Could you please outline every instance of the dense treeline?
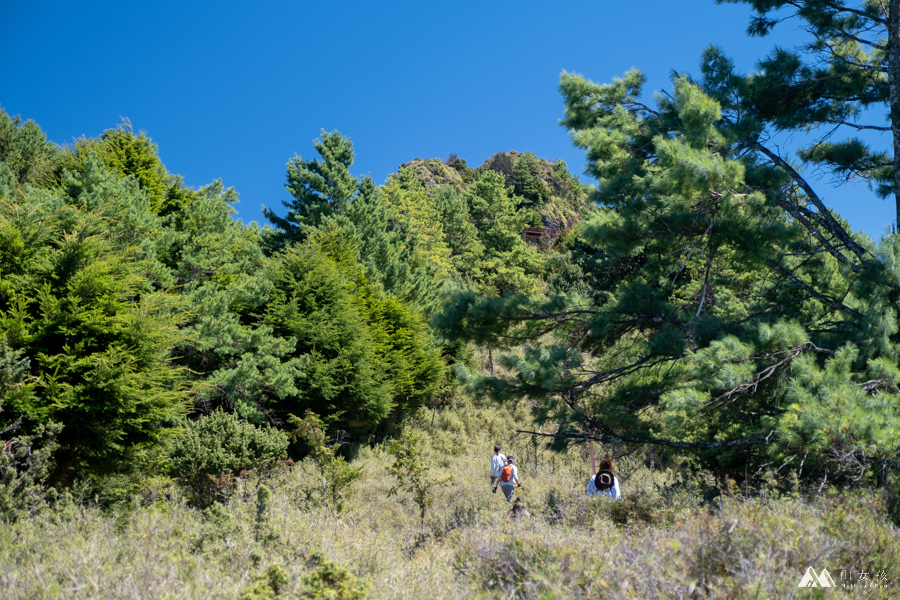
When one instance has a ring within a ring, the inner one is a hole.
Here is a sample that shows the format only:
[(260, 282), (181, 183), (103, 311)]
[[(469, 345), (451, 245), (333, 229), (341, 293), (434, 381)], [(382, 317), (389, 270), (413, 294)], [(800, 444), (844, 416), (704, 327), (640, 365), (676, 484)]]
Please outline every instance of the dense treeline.
[[(884, 483), (900, 452), (899, 238), (890, 234), (877, 244), (831, 213), (800, 168), (799, 159), (846, 179), (859, 178), (900, 205), (900, 158), (851, 136), (854, 130), (888, 131), (899, 149), (900, 53), (886, 52), (900, 35), (900, 17), (877, 3), (747, 1), (758, 11), (749, 32), (764, 36), (787, 11), (808, 23), (812, 41), (796, 50), (777, 49), (751, 74), (739, 74), (722, 49), (707, 49), (698, 77), (675, 75), (672, 90), (647, 104), (638, 70), (603, 86), (564, 72), (565, 126), (586, 154), (597, 188), (582, 186), (563, 164), (516, 152), (498, 153), (474, 170), (462, 159), (414, 159), (380, 184), (353, 175), (354, 149), (340, 132), (323, 132), (312, 157), (288, 161), (285, 210), (264, 211), (272, 226), (246, 225), (232, 218), (237, 193), (218, 181), (194, 190), (162, 165), (153, 141), (126, 123), (62, 149), (47, 141), (37, 124), (0, 113), (0, 433), (15, 441), (4, 456), (7, 480), (24, 484), (44, 469), (54, 485), (88, 480), (93, 487), (124, 493), (142, 474), (168, 472), (176, 447), (199, 418), (228, 415), (225, 429), (250, 424), (246, 460), (220, 462), (228, 472), (261, 462), (273, 425), (281, 435), (310, 419), (360, 440), (392, 431), (415, 408), (453, 398), (460, 390), (529, 401), (557, 446), (590, 439), (613, 445), (650, 444), (721, 476), (774, 477), (783, 470), (806, 480)], [(813, 140), (793, 157), (780, 152), (773, 138), (801, 129)], [(865, 123), (882, 106), (891, 126)], [(53, 468), (31, 458), (51, 453)]]
[[(286, 215), (265, 211), (274, 228), (233, 220), (236, 192), (219, 181), (194, 190), (166, 170), (151, 139), (126, 123), (63, 149), (47, 141), (37, 124), (0, 113), (0, 411), (0, 430), (23, 448), (43, 443), (28, 437), (51, 426), (55, 460), (49, 479), (54, 485), (86, 480), (106, 493), (127, 490), (134, 480), (168, 468), (171, 445), (185, 434), (186, 421), (220, 409), (256, 426), (271, 425), (286, 431), (289, 417), (311, 411), (357, 439), (392, 428), (412, 409), (454, 396), (456, 385), (448, 366), (471, 359), (471, 349), (436, 334), (429, 323), (449, 289), (469, 289), (479, 293), (540, 292), (547, 249), (522, 240), (522, 227), (552, 217), (575, 223), (587, 214), (586, 192), (562, 163), (549, 163), (530, 155), (506, 154), (506, 165), (526, 165), (515, 172), (468, 168), (463, 161), (420, 161), (466, 176), (451, 184), (437, 185), (407, 165), (381, 186), (350, 174), (354, 156), (351, 141), (335, 131), (314, 142), (317, 158), (288, 162)], [(24, 473), (28, 465), (10, 456), (8, 462)]]

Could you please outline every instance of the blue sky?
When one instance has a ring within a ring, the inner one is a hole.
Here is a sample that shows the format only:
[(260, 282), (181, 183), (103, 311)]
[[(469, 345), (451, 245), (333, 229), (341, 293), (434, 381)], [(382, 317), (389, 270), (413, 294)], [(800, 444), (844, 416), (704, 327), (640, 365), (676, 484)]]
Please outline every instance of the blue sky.
[[(378, 184), (410, 158), (447, 157), (452, 151), (474, 167), (497, 151), (517, 150), (564, 161), (583, 180), (584, 157), (558, 123), (564, 108), (556, 86), (563, 69), (603, 83), (635, 66), (648, 74), (648, 91), (668, 87), (671, 70), (697, 73), (700, 53), (709, 43), (724, 47), (742, 70), (749, 70), (776, 42), (789, 47), (801, 39), (795, 23), (786, 23), (771, 38), (751, 39), (744, 34), (750, 12), (745, 5), (717, 5), (711, 0), (646, 0), (549, 3), (532, 1), (457, 2), (214, 2), (17, 2), (8, 0), (0, 30), (0, 53), (6, 66), (0, 89), (0, 103), (7, 112), (35, 120), (53, 141), (64, 144), (82, 135), (93, 137), (125, 118), (156, 141), (166, 167), (195, 187), (219, 178), (240, 192), (239, 219), (263, 221), (260, 206), (278, 207), (289, 197), (284, 188), (286, 162), (296, 154), (313, 158), (312, 141), (324, 130), (337, 129), (353, 139), (356, 152), (355, 174), (370, 174)], [(875, 198), (861, 184), (834, 189), (821, 180), (822, 196), (856, 228), (878, 238), (893, 218), (893, 204)]]

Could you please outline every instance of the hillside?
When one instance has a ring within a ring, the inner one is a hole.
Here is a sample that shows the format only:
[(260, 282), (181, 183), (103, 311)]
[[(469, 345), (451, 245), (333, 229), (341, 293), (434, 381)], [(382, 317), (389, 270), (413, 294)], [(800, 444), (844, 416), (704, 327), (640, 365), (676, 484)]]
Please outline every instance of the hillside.
[[(783, 597), (795, 589), (808, 567), (827, 569), (839, 587), (867, 572), (871, 589), (825, 591), (888, 599), (896, 597), (900, 533), (887, 519), (885, 496), (858, 489), (804, 496), (768, 488), (743, 489), (741, 481), (720, 495), (705, 479), (675, 465), (648, 467), (649, 462), (626, 456), (615, 460), (624, 498), (618, 503), (583, 496), (591, 462), (584, 447), (557, 455), (512, 432), (512, 424), (529, 427), (526, 406), (511, 411), (488, 407), (460, 406), (419, 413), (405, 426), (421, 434), (428, 479), (452, 478), (434, 488), (423, 528), (418, 507), (409, 493), (390, 494), (396, 480), (385, 469), (395, 460), (382, 445), (361, 447), (353, 465), (363, 468), (361, 477), (344, 490), (343, 511), (323, 502), (317, 490), (326, 482), (311, 459), (238, 484), (225, 502), (202, 511), (190, 507), (175, 488), (161, 487), (140, 502), (105, 505), (71, 495), (54, 508), (0, 528), (0, 596), (12, 600), (64, 598), (272, 599), (305, 598), (582, 598), (641, 599), (655, 597), (725, 598)], [(510, 519), (501, 494), (489, 491), (487, 464), (494, 442), (518, 456), (529, 518)]]

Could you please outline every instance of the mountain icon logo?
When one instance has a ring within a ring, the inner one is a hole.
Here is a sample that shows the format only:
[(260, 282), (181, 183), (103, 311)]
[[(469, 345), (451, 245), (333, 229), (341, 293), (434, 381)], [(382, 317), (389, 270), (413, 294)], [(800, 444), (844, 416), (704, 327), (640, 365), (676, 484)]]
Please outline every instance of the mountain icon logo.
[(799, 588), (810, 587), (837, 587), (826, 568), (822, 570), (821, 574), (817, 575), (814, 569), (810, 565), (798, 585)]

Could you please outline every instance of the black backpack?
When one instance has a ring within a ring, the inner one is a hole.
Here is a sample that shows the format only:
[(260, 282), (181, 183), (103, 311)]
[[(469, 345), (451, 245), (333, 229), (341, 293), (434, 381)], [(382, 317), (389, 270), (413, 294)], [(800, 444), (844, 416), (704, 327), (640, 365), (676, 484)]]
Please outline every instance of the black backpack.
[(600, 491), (608, 491), (614, 487), (615, 480), (613, 472), (607, 469), (602, 469), (597, 471), (594, 481), (595, 487)]

